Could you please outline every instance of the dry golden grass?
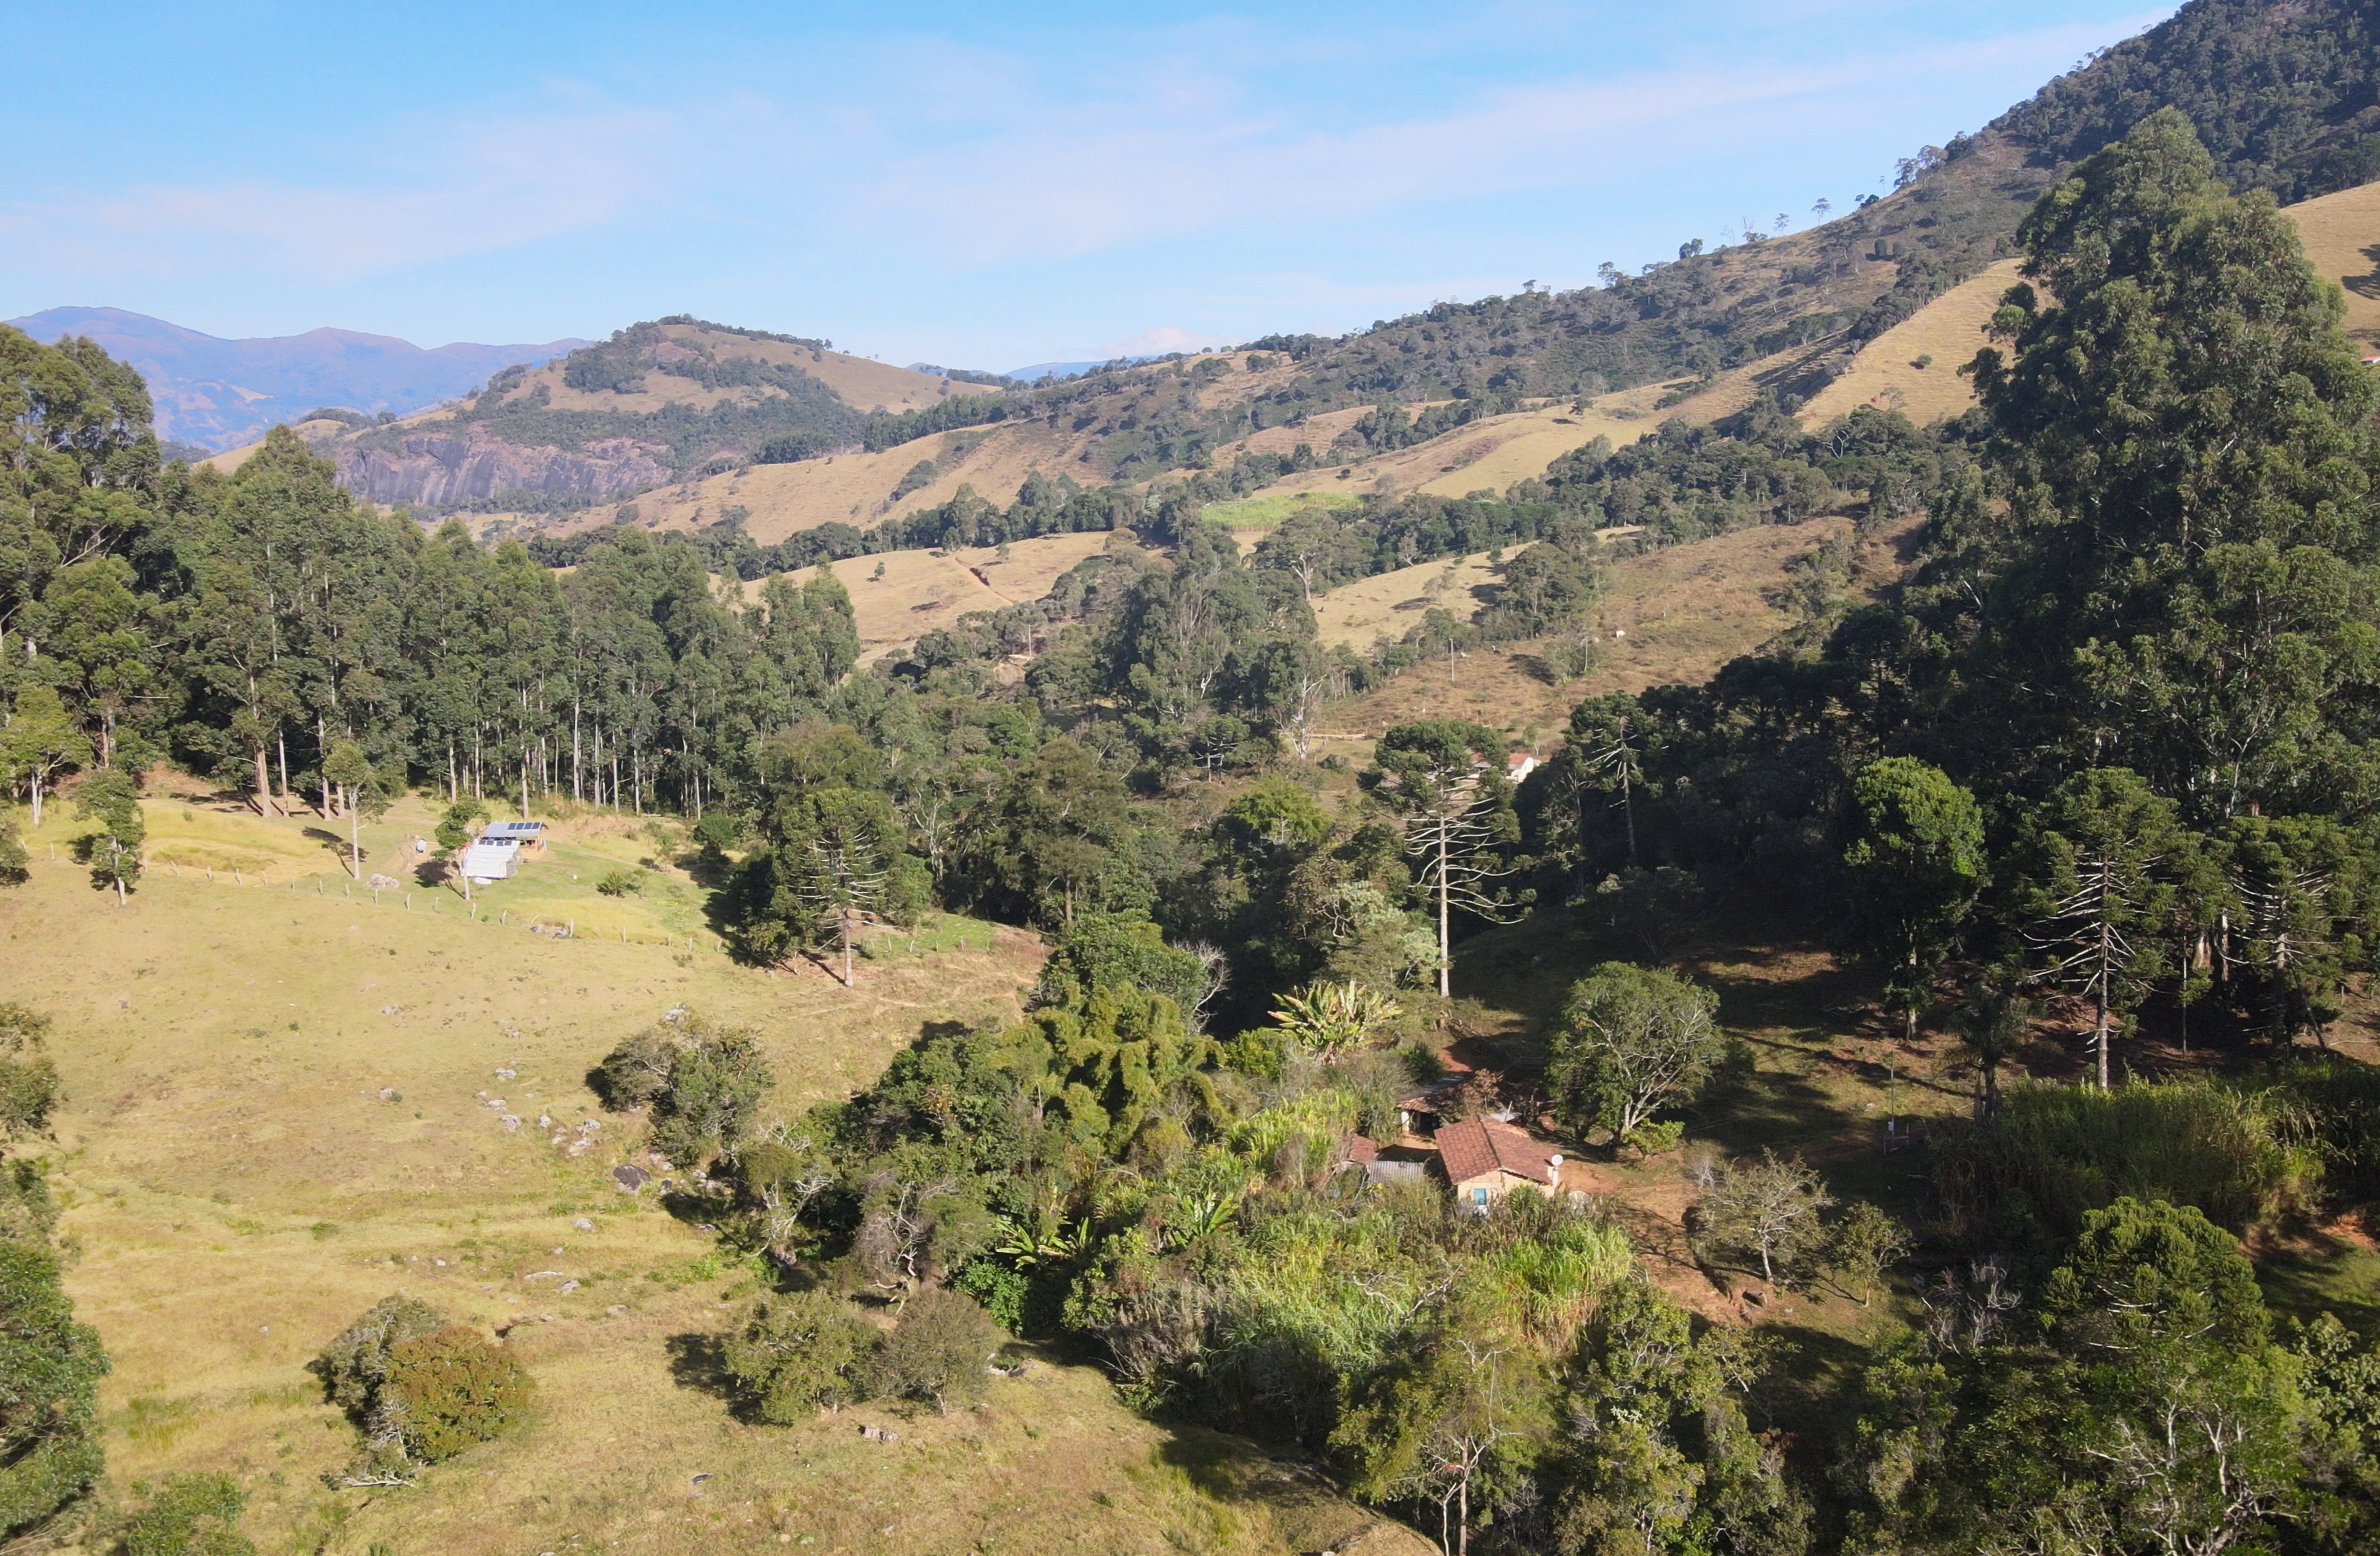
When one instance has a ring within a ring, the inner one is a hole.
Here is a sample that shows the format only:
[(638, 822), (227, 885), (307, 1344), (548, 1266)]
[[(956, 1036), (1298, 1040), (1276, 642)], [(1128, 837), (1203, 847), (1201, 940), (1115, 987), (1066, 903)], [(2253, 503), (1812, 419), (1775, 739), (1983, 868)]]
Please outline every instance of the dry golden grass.
[[(847, 454), (783, 464), (764, 464), (650, 491), (635, 498), (641, 518), (654, 520), (663, 528), (697, 526), (718, 520), (730, 506), (747, 509), (746, 531), (765, 545), (832, 521), (862, 527), (949, 501), (964, 484), (992, 503), (1006, 506), (1033, 469), (1060, 470), (1079, 452), (1078, 442), (1066, 440), (1038, 423), (992, 427), (922, 438), (880, 452)], [(915, 465), (929, 459), (938, 466), (936, 480), (894, 502), (890, 494)]]
[[(989, 386), (961, 383), (839, 352), (820, 351), (785, 342), (759, 340), (690, 325), (666, 325), (658, 332), (662, 341), (689, 348), (708, 348), (722, 359), (754, 358), (779, 366), (791, 366), (825, 384), (862, 414), (878, 408), (893, 413), (925, 406), (947, 396), (997, 392)], [(769, 392), (750, 386), (710, 389), (669, 372), (667, 360), (646, 375), (646, 390), (638, 393), (579, 391), (565, 383), (559, 359), (532, 370), (506, 397), (507, 403), (520, 401), (542, 388), (556, 409), (596, 410), (647, 413), (677, 404), (706, 409), (726, 401), (754, 402)], [(435, 414), (424, 411), (409, 420)]]
[[(889, 942), (850, 992), (813, 969), (772, 977), (731, 964), (704, 935), (697, 950), (527, 933), (523, 909), (568, 891), (569, 864), (651, 854), (636, 818), (587, 818), (559, 826), (553, 859), (480, 893), (479, 923), (448, 896), (444, 911), (287, 884), (329, 857), (304, 820), (259, 820), (190, 794), (149, 804), (158, 852), (223, 861), (216, 876), (157, 867), (123, 910), (51, 852), (73, 829), (66, 806), (44, 818), (28, 886), (0, 893), (0, 995), (50, 1011), (67, 1092), (53, 1155), (67, 1234), (81, 1250), (67, 1286), (115, 1359), (102, 1399), (116, 1482), (176, 1469), (224, 1469), (249, 1492), (247, 1526), (264, 1549), (360, 1556), (371, 1546), (485, 1556), (570, 1549), (679, 1553), (798, 1549), (917, 1556), (967, 1550), (1286, 1551), (1353, 1539), (1376, 1521), (1225, 1440), (1172, 1434), (1123, 1410), (1096, 1369), (1036, 1363), (978, 1414), (900, 1419), (871, 1408), (786, 1429), (741, 1425), (703, 1384), (698, 1337), (722, 1328), (753, 1283), (707, 1236), (609, 1185), (633, 1128), (599, 1112), (583, 1077), (611, 1043), (681, 1003), (757, 1029), (780, 1079), (771, 1106), (785, 1114), (864, 1083), (927, 1021), (1008, 1016), (1040, 957), (1032, 936), (959, 923), (941, 926), (921, 955)], [(537, 1377), (540, 1403), (527, 1431), (435, 1468), (412, 1490), (328, 1490), (356, 1443), (303, 1366), (356, 1313), (392, 1291), (407, 1291), (506, 1338)], [(365, 837), (376, 863), (394, 865), (430, 814), (410, 800)], [(574, 1158), (552, 1136), (589, 1117), (601, 1120), (596, 1147)], [(893, 1425), (898, 1444), (863, 1443), (860, 1421)], [(622, 913), (669, 911), (630, 898)]]
[[(1600, 396), (1577, 412), (1565, 400), (1472, 423), (1422, 444), (1364, 458), (1342, 466), (1297, 473), (1259, 489), (1257, 498), (1277, 498), (1309, 492), (1411, 492), (1458, 497), (1483, 490), (1500, 494), (1515, 482), (1542, 476), (1550, 463), (1602, 436), (1618, 447), (1638, 440), (1672, 417), (1703, 426), (1742, 410), (1756, 397), (1763, 374), (1798, 355), (1788, 352), (1728, 372), (1672, 406), (1658, 403), (1677, 390), (1694, 387), (1691, 380), (1652, 383)], [(1320, 452), (1341, 429), (1369, 412), (1366, 406), (1314, 417), (1304, 429), (1270, 428), (1221, 450), (1226, 456), (1243, 448), (1284, 452), (1297, 441), (1308, 441)]]
[[(1477, 421), (1421, 444), (1359, 459), (1341, 466), (1296, 473), (1259, 489), (1257, 497), (1279, 497), (1308, 492), (1423, 492), (1458, 497), (1481, 489), (1500, 492), (1513, 481), (1542, 475), (1548, 463), (1602, 436), (1622, 445), (1650, 433), (1666, 415), (1692, 415), (1699, 406), (1692, 402), (1663, 413), (1652, 408), (1669, 386), (1648, 385), (1598, 398), (1583, 412), (1572, 413), (1565, 402)], [(1293, 439), (1279, 428), (1254, 435), (1246, 443), (1283, 451), (1294, 440), (1311, 441), (1319, 452), (1337, 433), (1318, 416)], [(1349, 425), (1369, 410), (1366, 407), (1332, 415)]]
[[(1863, 404), (1900, 410), (1920, 424), (1961, 414), (1974, 402), (1970, 382), (1955, 373), (1985, 342), (1982, 333), (2002, 294), (2020, 279), (2013, 258), (1995, 264), (1867, 344), (1855, 357), (1849, 370), (1815, 396), (1801, 413), (1805, 423), (1814, 427)], [(2372, 183), (2286, 208), (2317, 271), (2344, 286), (2349, 332), (2366, 342), (2380, 341), (2380, 183)], [(1921, 356), (1933, 359), (1925, 369), (1914, 366)]]
[(1658, 416), (1614, 403), (1619, 397), (1609, 396), (1575, 414), (1561, 405), (1495, 418), (1438, 440), (1416, 464), (1425, 477), (1415, 489), (1426, 494), (1455, 497), (1484, 489), (1500, 494), (1515, 482), (1543, 476), (1550, 463), (1601, 436), (1617, 446), (1635, 442), (1658, 425)]
[(1491, 602), (1498, 588), (1499, 573), (1484, 553), (1459, 559), (1444, 559), (1362, 579), (1330, 591), (1314, 601), (1319, 640), (1326, 645), (1344, 645), (1368, 650), (1378, 639), (1396, 640), (1420, 622), (1428, 609), (1447, 609), (1467, 621)]
[(2380, 339), (2380, 181), (2306, 201), (2287, 209), (2299, 230), (2308, 258), (2322, 274), (2341, 283), (2345, 293), (2348, 331), (2367, 344)]
[(1225, 461), (1242, 452), (1283, 454), (1291, 453), (1299, 443), (1305, 443), (1318, 454), (1327, 451), (1339, 434), (1353, 427), (1374, 408), (1367, 405), (1357, 405), (1312, 415), (1300, 427), (1280, 426), (1262, 428), (1229, 445), (1223, 450)]
[[(1342, 753), (1360, 753), (1366, 742), (1391, 725), (1425, 717), (1471, 718), (1515, 736), (1560, 730), (1580, 699), (1603, 693), (1706, 681), (1724, 664), (1773, 637), (1791, 621), (1768, 597), (1786, 581), (1785, 563), (1850, 525), (1842, 517), (1825, 517), (1792, 525), (1760, 526), (1619, 561), (1608, 567), (1599, 614), (1603, 628), (1603, 658), (1585, 677), (1549, 682), (1542, 657), (1548, 645), (1534, 642), (1479, 649), (1450, 667), (1435, 657), (1408, 669), (1382, 687), (1333, 706), (1324, 718)], [(1493, 598), (1493, 575), (1482, 558), (1464, 559), (1462, 585), (1480, 605)], [(1895, 570), (1888, 541), (1879, 541), (1865, 559), (1879, 576)], [(1427, 565), (1350, 586), (1361, 589), (1396, 577), (1419, 584)], [(1376, 602), (1397, 591), (1382, 589), (1366, 597)], [(1417, 609), (1396, 620), (1418, 621)]]
[[(1973, 402), (1971, 381), (1957, 372), (1985, 343), (1983, 332), (2005, 291), (2018, 280), (2018, 259), (2001, 260), (1939, 297), (1863, 348), (1846, 371), (1812, 398), (1800, 414), (1805, 424), (1815, 428), (1863, 404), (1900, 411), (1920, 426), (1962, 414)], [(1920, 357), (1931, 359), (1924, 368), (1915, 365)]]
[[(997, 548), (965, 549), (948, 552), (912, 550), (887, 552), (831, 564), (853, 599), (855, 619), (864, 655), (870, 657), (909, 645), (925, 633), (952, 625), (964, 614), (1038, 599), (1071, 567), (1114, 546), (1139, 549), (1129, 533), (1093, 531), (1014, 542), (1003, 561)], [(806, 581), (817, 572), (813, 567), (788, 574), (797, 582)], [(757, 585), (747, 585), (747, 598), (757, 594)]]

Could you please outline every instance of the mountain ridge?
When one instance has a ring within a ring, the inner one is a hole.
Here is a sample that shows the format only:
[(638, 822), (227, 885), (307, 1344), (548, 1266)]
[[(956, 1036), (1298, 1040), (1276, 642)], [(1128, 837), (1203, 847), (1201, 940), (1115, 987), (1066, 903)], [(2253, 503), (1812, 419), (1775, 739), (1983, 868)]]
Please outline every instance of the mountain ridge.
[(69, 334), (86, 336), (140, 370), (150, 387), (161, 437), (220, 451), (251, 441), (275, 422), (296, 420), (310, 409), (327, 404), (364, 413), (403, 415), (451, 398), (509, 366), (544, 361), (588, 343), (575, 337), (547, 343), (488, 344), (460, 341), (426, 348), (396, 337), (326, 326), (286, 336), (218, 337), (156, 317), (110, 307), (61, 306), (5, 321), (45, 344)]

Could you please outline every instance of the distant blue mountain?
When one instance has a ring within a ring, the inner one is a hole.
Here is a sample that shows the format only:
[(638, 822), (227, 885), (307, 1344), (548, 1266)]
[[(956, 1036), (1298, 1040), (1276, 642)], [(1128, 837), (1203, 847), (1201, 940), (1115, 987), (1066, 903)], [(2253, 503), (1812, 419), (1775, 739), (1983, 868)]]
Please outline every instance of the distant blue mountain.
[[(1011, 370), (1002, 376), (1029, 382), (1069, 377), (1109, 365), (1107, 360), (1043, 363)], [(1152, 356), (1116, 359), (1128, 365), (1160, 359)]]
[(159, 436), (219, 451), (250, 443), (271, 426), (324, 405), (401, 415), (461, 394), (508, 365), (540, 363), (588, 343), (575, 338), (538, 344), (492, 345), (460, 343), (426, 350), (400, 339), (325, 328), (289, 337), (221, 339), (137, 313), (104, 308), (59, 308), (6, 321), (47, 344), (69, 333), (89, 337), (141, 372), (152, 395)]

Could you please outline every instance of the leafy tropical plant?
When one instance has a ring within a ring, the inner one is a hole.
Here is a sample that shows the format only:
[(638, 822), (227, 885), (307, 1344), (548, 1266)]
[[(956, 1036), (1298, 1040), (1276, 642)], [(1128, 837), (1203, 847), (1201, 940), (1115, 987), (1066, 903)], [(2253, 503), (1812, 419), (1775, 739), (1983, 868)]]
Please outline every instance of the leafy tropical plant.
[(1284, 995), (1272, 1014), (1276, 1022), (1296, 1043), (1328, 1056), (1368, 1044), (1402, 1013), (1402, 1008), (1390, 995), (1364, 986), (1352, 979), (1342, 983), (1317, 981), (1296, 992)]

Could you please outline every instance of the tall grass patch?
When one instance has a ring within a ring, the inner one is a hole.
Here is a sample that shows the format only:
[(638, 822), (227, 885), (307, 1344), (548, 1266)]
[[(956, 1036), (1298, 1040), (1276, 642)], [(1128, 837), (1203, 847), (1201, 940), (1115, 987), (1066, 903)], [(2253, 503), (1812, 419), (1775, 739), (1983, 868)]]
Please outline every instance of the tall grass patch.
[(2108, 1092), (2035, 1085), (2010, 1092), (1998, 1127), (1954, 1138), (1940, 1152), (1937, 1175), (1951, 1217), (1971, 1234), (2004, 1237), (2038, 1227), (2066, 1237), (2079, 1232), (2084, 1214), (2127, 1196), (2192, 1206), (2236, 1234), (2274, 1220), (2305, 1204), (2322, 1171), (2319, 1157), (2304, 1144), (2299, 1110), (2278, 1093), (2192, 1082), (2131, 1084)]

